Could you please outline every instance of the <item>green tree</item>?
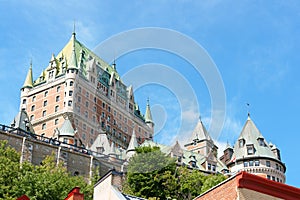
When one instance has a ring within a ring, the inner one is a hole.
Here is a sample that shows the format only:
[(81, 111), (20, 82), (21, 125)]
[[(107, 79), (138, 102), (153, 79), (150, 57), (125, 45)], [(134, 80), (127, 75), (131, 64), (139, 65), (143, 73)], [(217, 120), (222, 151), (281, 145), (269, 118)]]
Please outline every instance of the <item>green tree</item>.
[(126, 179), (123, 185), (123, 192), (137, 196), (152, 199), (165, 199), (169, 198), (174, 199), (192, 199), (199, 195), (203, 192), (226, 179), (223, 175), (206, 175), (197, 170), (192, 170), (182, 166), (178, 167), (173, 159), (161, 152), (158, 147), (140, 147), (135, 149), (137, 153), (129, 160), (127, 175)]
[(226, 177), (225, 176), (220, 174), (215, 174), (217, 175), (210, 175), (206, 176), (202, 187), (201, 189), (201, 193), (202, 193), (208, 190), (218, 184), (226, 179)]
[(158, 147), (140, 147), (136, 149), (137, 154), (132, 157), (129, 162), (126, 180), (124, 184), (124, 192), (134, 195), (146, 198), (153, 197), (159, 197), (165, 200), (176, 187), (176, 181), (174, 175), (175, 170), (176, 166), (174, 160), (168, 156), (162, 153)]
[(92, 200), (93, 186), (87, 184), (83, 177), (79, 176), (71, 176), (64, 167), (60, 164), (56, 167), (55, 157), (54, 155), (46, 157), (41, 166), (34, 166), (27, 162), (23, 163), (21, 168), (19, 162), (20, 154), (8, 146), (6, 142), (0, 141), (0, 199), (15, 199), (21, 195), (25, 194), (33, 200), (43, 199), (56, 200), (60, 200), (65, 198), (70, 190), (76, 186), (79, 186), (84, 194), (86, 200)]

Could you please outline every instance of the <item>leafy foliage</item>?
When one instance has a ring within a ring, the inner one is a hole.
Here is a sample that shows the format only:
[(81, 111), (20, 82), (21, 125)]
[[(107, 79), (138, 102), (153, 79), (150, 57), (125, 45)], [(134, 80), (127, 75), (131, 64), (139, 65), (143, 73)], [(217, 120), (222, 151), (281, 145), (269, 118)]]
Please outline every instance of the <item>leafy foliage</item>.
[(159, 147), (140, 147), (136, 149), (137, 154), (132, 157), (129, 162), (127, 176), (123, 186), (123, 192), (125, 193), (150, 199), (165, 199), (169, 198), (174, 199), (192, 199), (203, 192), (219, 183), (225, 179), (225, 176), (221, 175), (205, 175), (201, 172), (197, 170), (191, 170), (186, 167), (176, 166), (175, 160), (166, 155), (160, 151)]
[(25, 194), (33, 200), (43, 199), (60, 200), (65, 198), (70, 190), (76, 186), (79, 186), (84, 194), (86, 200), (91, 200), (93, 191), (92, 185), (88, 185), (82, 177), (69, 175), (65, 168), (61, 165), (56, 166), (55, 157), (54, 155), (46, 157), (41, 166), (34, 166), (27, 162), (23, 163), (20, 167), (20, 154), (16, 152), (13, 148), (9, 147), (6, 142), (0, 140), (0, 199), (14, 199)]

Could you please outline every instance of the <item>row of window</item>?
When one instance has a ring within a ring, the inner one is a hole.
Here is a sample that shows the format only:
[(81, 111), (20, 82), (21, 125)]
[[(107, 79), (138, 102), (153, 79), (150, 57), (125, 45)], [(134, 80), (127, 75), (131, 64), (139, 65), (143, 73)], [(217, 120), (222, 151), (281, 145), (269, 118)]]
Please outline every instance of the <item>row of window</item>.
[(277, 177), (277, 178), (274, 176), (267, 175), (267, 179), (275, 181), (280, 182), (282, 183), (282, 179), (281, 179)]
[[(59, 105), (56, 105), (54, 111), (57, 112), (58, 112), (59, 108)], [(42, 116), (45, 117), (47, 112), (45, 109), (42, 113)], [(31, 111), (34, 111), (35, 109), (35, 105), (33, 105), (31, 109)], [(34, 115), (31, 115), (30, 120), (31, 118), (31, 122), (34, 118)]]
[(216, 171), (216, 166), (217, 165), (208, 163), (208, 167), (207, 165), (209, 171)]
[[(42, 130), (45, 130), (47, 126), (47, 123), (43, 123), (42, 126)], [(55, 119), (54, 121), (54, 125), (58, 125), (59, 121), (59, 119)]]
[[(253, 166), (260, 166), (260, 161), (258, 160), (253, 160), (249, 161), (245, 161), (244, 163), (244, 167)], [(274, 169), (281, 171), (283, 170), (281, 166), (282, 165), (280, 165), (276, 163)], [(265, 164), (266, 164), (266, 167), (271, 167), (271, 162), (267, 160)]]

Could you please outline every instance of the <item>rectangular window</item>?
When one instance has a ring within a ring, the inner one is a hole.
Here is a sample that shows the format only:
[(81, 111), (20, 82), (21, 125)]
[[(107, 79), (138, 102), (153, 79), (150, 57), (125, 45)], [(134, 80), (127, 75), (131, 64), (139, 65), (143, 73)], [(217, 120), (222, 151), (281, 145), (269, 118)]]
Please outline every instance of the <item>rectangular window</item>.
[(253, 166), (253, 161), (249, 161), (249, 166)]
[(269, 179), (270, 181), (271, 177), (270, 175), (269, 175), (267, 175), (267, 179)]
[(72, 104), (72, 101), (70, 101), (72, 100), (68, 101), (68, 106), (70, 106), (71, 108)]
[(247, 144), (247, 154), (249, 155), (253, 155), (254, 153), (254, 149), (253, 145), (249, 145), (249, 147)]
[(216, 165), (212, 165), (212, 171), (216, 171)]
[(275, 176), (272, 176), (272, 180), (275, 181)]
[(45, 117), (46, 115), (46, 111), (45, 109), (42, 113), (42, 116)]
[(60, 96), (56, 96), (56, 101), (57, 103), (60, 99)]
[(240, 139), (239, 142), (239, 146), (240, 148), (244, 146), (244, 139)]
[(67, 144), (68, 144), (68, 139), (66, 138), (64, 138), (63, 142)]
[(244, 162), (244, 167), (248, 167), (248, 162)]
[(89, 103), (90, 102), (86, 101), (86, 107), (89, 107)]
[(270, 161), (266, 161), (266, 166), (268, 167), (272, 166), (270, 164)]
[(212, 164), (208, 163), (208, 170), (211, 170), (211, 165)]
[(44, 107), (47, 106), (47, 100), (43, 102), (43, 105)]
[(73, 92), (71, 89), (69, 92), (69, 96), (72, 96)]
[(259, 166), (260, 164), (260, 163), (257, 159), (255, 162), (255, 166)]

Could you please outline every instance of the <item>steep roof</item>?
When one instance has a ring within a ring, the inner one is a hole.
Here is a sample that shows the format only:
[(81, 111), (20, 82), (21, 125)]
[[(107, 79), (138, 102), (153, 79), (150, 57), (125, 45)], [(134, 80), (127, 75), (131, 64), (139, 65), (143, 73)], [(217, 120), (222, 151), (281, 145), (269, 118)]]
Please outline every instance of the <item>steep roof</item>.
[(103, 153), (106, 154), (110, 153), (110, 145), (106, 134), (104, 133), (100, 133), (97, 137), (93, 144), (92, 145), (90, 149), (93, 151), (97, 152), (97, 148), (102, 147), (104, 149)]
[(212, 140), (210, 136), (202, 122), (200, 118), (195, 128), (192, 133), (192, 135), (189, 141), (190, 142), (194, 141), (195, 140), (200, 140), (198, 141), (207, 140)]
[(33, 82), (32, 67), (32, 63), (30, 63), (30, 67), (28, 71), (27, 75), (22, 88), (32, 88), (33, 86)]
[[(257, 156), (273, 158), (273, 159), (277, 159), (273, 152), (272, 152), (270, 147), (256, 126), (249, 116), (243, 128), (239, 137), (234, 146), (234, 152), (232, 158), (235, 158), (236, 160), (245, 158), (250, 157), (257, 157)], [(254, 151), (253, 155), (248, 155), (247, 150), (247, 146), (250, 146), (248, 145), (253, 145), (254, 149)], [(241, 148), (238, 141), (243, 140), (244, 144)], [(260, 144), (259, 140), (264, 142)]]
[[(59, 58), (66, 58), (69, 66), (72, 61), (72, 54), (75, 54), (77, 64), (79, 65), (78, 67), (84, 76), (85, 74), (86, 76), (87, 72), (86, 63), (92, 59), (96, 59), (96, 61), (102, 69), (103, 69), (110, 74), (115, 73), (114, 77), (118, 80), (120, 80), (120, 76), (119, 75), (113, 67), (107, 63), (97, 55), (77, 40), (73, 32), (72, 36), (69, 41), (62, 50), (58, 53), (56, 57)], [(75, 51), (72, 50), (75, 49)]]
[(59, 135), (62, 136), (67, 136), (74, 137), (75, 135), (75, 131), (70, 120), (68, 118), (66, 119), (65, 120), (62, 125), (59, 129)]
[(149, 99), (148, 98), (147, 103), (145, 114), (145, 121), (146, 123), (149, 122), (153, 123), (152, 116), (149, 103)]
[(135, 132), (135, 129), (133, 129), (133, 131), (130, 142), (129, 143), (127, 150), (128, 151), (126, 152), (135, 150), (136, 147), (138, 147), (138, 144)]
[(11, 123), (11, 126), (15, 128), (19, 128), (25, 131), (31, 131), (29, 132), (34, 133), (34, 130), (30, 121), (29, 122), (29, 118), (28, 115), (26, 111), (22, 109), (22, 111), (21, 109), (17, 115), (16, 115), (14, 119)]

